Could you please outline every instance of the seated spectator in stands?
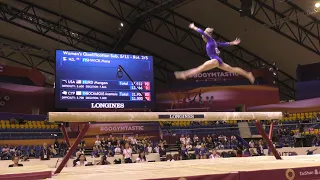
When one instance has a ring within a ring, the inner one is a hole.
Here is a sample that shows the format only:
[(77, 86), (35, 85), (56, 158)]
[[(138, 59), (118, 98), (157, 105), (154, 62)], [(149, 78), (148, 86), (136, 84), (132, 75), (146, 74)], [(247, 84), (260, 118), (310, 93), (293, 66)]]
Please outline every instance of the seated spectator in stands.
[(78, 152), (82, 154), (86, 154), (84, 152), (84, 149), (79, 149)]
[(1, 155), (1, 159), (4, 160), (4, 159), (7, 160), (11, 159), (11, 156), (9, 150), (8, 145), (4, 145), (4, 147), (2, 149)]
[(137, 148), (136, 147), (138, 146), (135, 145), (133, 146), (132, 147), (132, 152), (133, 154), (137, 154), (138, 152)]
[(114, 157), (114, 153), (111, 148), (110, 150), (109, 148), (107, 155), (109, 157)]
[(79, 161), (79, 158), (82, 153), (79, 151), (77, 152), (76, 153), (75, 159), (76, 158), (73, 162), (73, 166), (76, 166), (77, 161)]
[(254, 148), (255, 146), (255, 144), (253, 140), (252, 139), (249, 143), (250, 148)]
[(108, 156), (105, 155), (101, 156), (101, 158), (100, 162), (97, 163), (97, 165), (107, 165), (111, 164), (111, 163), (107, 161), (107, 157)]
[(191, 151), (193, 148), (191, 144), (191, 142), (189, 142), (186, 147), (188, 151)]
[(55, 148), (54, 149), (54, 145), (51, 145), (50, 151), (51, 153), (50, 154), (51, 158), (57, 157), (57, 152)]
[(23, 156), (22, 150), (17, 150), (14, 155), (17, 156), (21, 157), (22, 156)]
[(154, 153), (159, 153), (160, 145), (158, 143), (153, 150)]
[(193, 142), (195, 146), (198, 142), (199, 140), (199, 139), (197, 135), (194, 135), (193, 138)]
[(254, 148), (250, 148), (249, 151), (251, 156), (258, 156), (256, 152), (255, 153)]
[(106, 142), (104, 137), (102, 137), (101, 140), (101, 148), (104, 149), (106, 148), (107, 144), (107, 142)]
[(148, 162), (147, 161), (147, 160), (144, 152), (142, 152), (144, 151), (140, 152), (138, 157), (137, 158), (135, 162), (138, 163)]
[(182, 134), (180, 138), (180, 142), (181, 144), (185, 144), (186, 143), (186, 139), (183, 134)]
[(186, 146), (187, 144), (191, 144), (191, 139), (189, 135), (188, 134), (185, 138), (185, 142)]
[(100, 140), (99, 135), (97, 135), (96, 140), (94, 146), (98, 149), (100, 149), (101, 145), (101, 141)]
[(241, 146), (237, 146), (236, 149), (236, 153), (237, 157), (243, 157), (243, 147)]
[(35, 150), (33, 149), (31, 149), (29, 153), (29, 157), (31, 158), (35, 158), (36, 154)]
[(132, 150), (129, 145), (129, 143), (127, 143), (126, 142), (125, 147), (123, 150), (123, 154), (124, 162), (127, 163), (132, 163)]
[(99, 157), (100, 155), (99, 151), (95, 145), (93, 148), (93, 151), (91, 153), (91, 157)]
[(211, 159), (220, 158), (220, 156), (218, 155), (216, 150), (212, 150), (212, 153), (209, 158)]
[(24, 164), (19, 164), (19, 156), (13, 156), (12, 160), (14, 164), (9, 165), (9, 167), (22, 167), (23, 165)]
[(79, 144), (78, 147), (79, 149), (84, 150), (86, 146), (85, 141), (82, 139)]
[(167, 151), (166, 150), (164, 147), (164, 144), (160, 144), (159, 153), (161, 162), (162, 161), (164, 161), (165, 160)]
[(262, 141), (260, 141), (259, 140), (258, 145), (256, 149), (258, 155), (260, 156), (264, 155), (264, 149), (262, 143)]
[(80, 157), (76, 159), (75, 167), (76, 166), (86, 166), (88, 163), (84, 154), (80, 154), (79, 156)]
[(67, 151), (68, 147), (67, 143), (63, 140), (62, 140), (60, 144), (60, 150), (59, 154), (60, 152), (60, 157), (66, 156), (65, 155)]
[(206, 158), (207, 150), (204, 145), (204, 143), (201, 143), (201, 146), (199, 150), (200, 158), (203, 159), (208, 159)]
[(42, 148), (41, 149), (40, 156), (40, 160), (50, 160), (50, 157), (51, 153), (49, 148), (48, 148), (46, 143), (44, 143)]
[(61, 153), (59, 152), (60, 144), (58, 141), (58, 139), (55, 139), (54, 146), (55, 151), (56, 149), (57, 154)]
[(196, 148), (199, 149), (201, 148), (201, 143), (199, 141), (196, 145)]
[(228, 157), (237, 157), (236, 153), (233, 151), (228, 151)]
[(152, 148), (151, 144), (148, 144), (147, 148), (147, 152), (148, 154), (153, 152), (153, 148)]
[(243, 153), (243, 157), (250, 157), (251, 155), (250, 151), (248, 147), (245, 147)]
[(220, 142), (218, 144), (218, 149), (222, 150), (225, 149), (223, 144), (224, 143)]
[(181, 160), (187, 160), (188, 158), (188, 151), (185, 145), (186, 144), (181, 144), (180, 157)]
[(117, 145), (115, 149), (114, 148), (115, 155), (120, 155), (121, 154), (121, 150), (120, 145)]
[(16, 151), (16, 147), (15, 147), (12, 145), (10, 145), (9, 150), (10, 155), (13, 156), (15, 155)]

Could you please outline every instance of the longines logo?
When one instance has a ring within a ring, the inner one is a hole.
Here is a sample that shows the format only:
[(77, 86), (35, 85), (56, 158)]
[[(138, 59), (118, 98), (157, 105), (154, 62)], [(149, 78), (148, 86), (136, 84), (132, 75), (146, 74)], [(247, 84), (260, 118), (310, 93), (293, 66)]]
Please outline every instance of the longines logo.
[(158, 115), (158, 118), (161, 119), (191, 119), (200, 118), (204, 118), (204, 115), (202, 114), (169, 114), (167, 115)]
[(125, 108), (125, 104), (123, 103), (91, 103), (91, 108), (96, 109), (121, 109)]

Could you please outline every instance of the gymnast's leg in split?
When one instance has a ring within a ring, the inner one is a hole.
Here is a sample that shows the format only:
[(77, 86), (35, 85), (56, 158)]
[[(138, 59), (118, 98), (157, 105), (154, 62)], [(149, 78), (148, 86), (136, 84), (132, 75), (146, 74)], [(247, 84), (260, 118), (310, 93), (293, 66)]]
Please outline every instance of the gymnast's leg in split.
[(219, 60), (215, 59), (210, 59), (212, 60), (207, 61), (203, 64), (195, 68), (189, 70), (177, 72), (175, 72), (175, 75), (177, 79), (184, 79), (184, 80), (191, 76), (216, 68), (229, 72), (236, 73), (245, 77), (253, 84), (255, 79), (252, 73), (250, 72), (248, 72), (238, 67), (232, 67), (229, 65)]
[(174, 73), (177, 79), (182, 79), (184, 80), (191, 76), (198, 74), (202, 72), (210, 70), (215, 68), (219, 66), (219, 63), (217, 59), (212, 59), (207, 61), (201, 65), (195, 68), (184, 71), (174, 72), (176, 73)]

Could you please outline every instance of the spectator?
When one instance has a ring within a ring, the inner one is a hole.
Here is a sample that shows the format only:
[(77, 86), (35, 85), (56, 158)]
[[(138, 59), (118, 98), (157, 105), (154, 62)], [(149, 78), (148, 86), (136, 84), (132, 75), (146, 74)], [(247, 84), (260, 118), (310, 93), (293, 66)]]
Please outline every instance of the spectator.
[[(114, 157), (114, 154), (111, 148), (110, 150), (109, 148), (107, 156), (110, 157)], [(121, 152), (121, 149), (120, 150)]]
[(105, 155), (101, 156), (101, 159), (99, 163), (96, 164), (98, 165), (107, 165), (111, 164), (111, 163), (107, 161), (107, 157), (108, 156)]
[(91, 155), (92, 159), (94, 157), (99, 157), (100, 154), (99, 151), (95, 145), (93, 148), (93, 152), (92, 150)]
[(101, 145), (101, 140), (100, 142), (99, 136), (97, 136), (94, 146), (98, 149), (100, 149)]
[(153, 150), (155, 153), (159, 153), (160, 147), (160, 145), (158, 143)]
[(260, 156), (264, 155), (264, 150), (261, 139), (258, 143), (258, 145), (256, 149), (258, 155)]
[(50, 160), (50, 155), (51, 153), (49, 148), (48, 148), (46, 143), (44, 143), (42, 148), (41, 149), (40, 156), (40, 160)]
[(57, 154), (61, 153), (59, 152), (60, 144), (58, 141), (58, 139), (55, 139), (54, 146), (55, 151), (56, 149)]
[(206, 150), (204, 143), (201, 143), (201, 146), (199, 150), (200, 154), (200, 158), (202, 159), (206, 159), (207, 148)]
[(15, 156), (12, 158), (13, 164), (9, 165), (9, 167), (22, 167), (23, 165), (24, 164), (19, 164), (19, 156)]
[(138, 157), (135, 162), (138, 163), (148, 162), (147, 161), (147, 160), (144, 152), (142, 152), (144, 151), (140, 152)]
[(2, 152), (1, 159), (6, 159), (7, 160), (11, 158), (11, 157), (8, 145), (6, 145), (2, 148)]
[(86, 146), (86, 144), (84, 140), (82, 139), (79, 144), (78, 147), (80, 149), (84, 151), (84, 150)]
[(199, 139), (197, 135), (194, 135), (193, 140), (194, 144), (198, 144), (196, 143), (200, 140)]
[(60, 144), (60, 150), (59, 154), (60, 152), (60, 157), (64, 157), (67, 151), (68, 147), (67, 143), (63, 140), (62, 140)]
[(211, 156), (210, 154), (210, 159), (220, 158), (220, 156), (218, 155), (216, 150), (213, 150)]
[(35, 158), (36, 157), (36, 153), (34, 149), (31, 149), (29, 155), (30, 158)]
[(51, 153), (50, 154), (51, 158), (56, 157), (57, 157), (57, 152), (55, 148), (54, 149), (54, 145), (51, 145), (50, 151)]
[(80, 154), (79, 156), (80, 157), (76, 159), (75, 167), (76, 166), (86, 166), (88, 163), (84, 154)]
[(115, 151), (115, 155), (120, 155), (121, 154), (121, 150), (120, 145), (117, 145), (114, 151)]
[(186, 140), (183, 134), (182, 134), (180, 138), (180, 142), (181, 144), (185, 144), (186, 142)]
[(181, 160), (187, 160), (188, 158), (188, 151), (185, 145), (186, 144), (181, 144), (180, 156)]
[(129, 143), (127, 143), (126, 142), (125, 147), (123, 150), (123, 154), (125, 163), (132, 163), (132, 150), (129, 145)]
[(166, 149), (165, 149), (163, 144), (160, 144), (159, 153), (161, 161), (164, 161), (166, 158)]
[(147, 152), (148, 154), (153, 152), (153, 148), (152, 148), (151, 144), (148, 144), (147, 148)]

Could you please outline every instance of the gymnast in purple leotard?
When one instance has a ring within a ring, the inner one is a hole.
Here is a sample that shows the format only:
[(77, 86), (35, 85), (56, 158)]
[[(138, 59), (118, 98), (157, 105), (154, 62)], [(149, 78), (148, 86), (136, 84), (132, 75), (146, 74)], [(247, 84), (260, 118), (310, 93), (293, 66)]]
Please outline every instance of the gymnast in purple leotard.
[(206, 43), (206, 48), (207, 54), (209, 57), (211, 59), (207, 61), (203, 64), (195, 68), (189, 70), (177, 72), (174, 73), (177, 79), (186, 79), (190, 76), (196, 75), (196, 74), (213, 69), (217, 67), (225, 71), (230, 72), (236, 73), (245, 77), (253, 84), (255, 79), (251, 72), (248, 72), (238, 67), (232, 67), (222, 61), (222, 60), (219, 56), (220, 52), (218, 48), (219, 47), (224, 47), (233, 45), (237, 45), (242, 41), (238, 38), (231, 42), (216, 42), (212, 37), (213, 28), (206, 28), (205, 31), (197, 27), (192, 23), (188, 27), (196, 31), (201, 34), (203, 39)]

